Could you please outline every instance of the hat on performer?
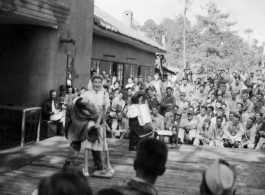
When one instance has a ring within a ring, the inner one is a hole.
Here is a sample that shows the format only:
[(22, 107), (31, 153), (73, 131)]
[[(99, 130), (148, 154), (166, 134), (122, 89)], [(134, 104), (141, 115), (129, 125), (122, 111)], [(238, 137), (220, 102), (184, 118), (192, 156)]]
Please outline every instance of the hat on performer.
[(99, 134), (98, 129), (94, 126), (90, 126), (92, 127), (89, 127), (86, 133), (86, 139), (91, 142), (93, 142), (97, 140), (98, 140), (99, 136)]
[(223, 194), (230, 195), (234, 194), (235, 190), (236, 174), (235, 170), (229, 163), (224, 160), (220, 159), (218, 159), (206, 170), (205, 175), (205, 181), (208, 187), (212, 194), (220, 195)]
[(143, 78), (142, 75), (140, 75), (136, 78)]

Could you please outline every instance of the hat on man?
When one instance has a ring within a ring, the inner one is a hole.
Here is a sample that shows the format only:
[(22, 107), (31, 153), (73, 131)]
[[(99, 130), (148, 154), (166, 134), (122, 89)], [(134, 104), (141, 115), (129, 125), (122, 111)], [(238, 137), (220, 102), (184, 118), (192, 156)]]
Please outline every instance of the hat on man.
[(98, 129), (94, 126), (90, 126), (92, 127), (89, 127), (86, 133), (86, 139), (91, 142), (93, 142), (97, 140), (98, 140), (99, 136), (99, 134)]
[(138, 78), (143, 78), (142, 75), (138, 75), (137, 79)]
[(205, 181), (208, 187), (212, 194), (220, 195), (223, 194), (230, 195), (234, 194), (235, 190), (235, 186), (236, 176), (235, 169), (228, 163), (224, 160), (220, 159), (218, 159), (206, 170), (205, 177)]

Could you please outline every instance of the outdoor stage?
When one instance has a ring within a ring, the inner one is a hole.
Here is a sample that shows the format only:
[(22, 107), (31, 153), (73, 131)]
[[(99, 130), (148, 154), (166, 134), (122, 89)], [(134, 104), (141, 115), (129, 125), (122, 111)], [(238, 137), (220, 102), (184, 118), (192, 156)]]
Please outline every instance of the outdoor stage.
[[(265, 194), (265, 152), (257, 152), (253, 150), (230, 149), (211, 147), (198, 147), (182, 145), (178, 153), (175, 149), (169, 151), (166, 173), (156, 181), (156, 188), (160, 194), (189, 194), (199, 194), (199, 188), (203, 172), (216, 158), (223, 158), (236, 167), (237, 173), (237, 194), (243, 195), (247, 194), (251, 195), (260, 194)], [(59, 151), (44, 157), (17, 170), (0, 175), (0, 193), (5, 195), (10, 194), (30, 195), (37, 187), (40, 179), (51, 175), (61, 168), (65, 159), (67, 148), (65, 147)], [(111, 162), (116, 172), (113, 179), (101, 179), (89, 177), (88, 181), (90, 185), (95, 191), (99, 189), (122, 183), (130, 178), (134, 177), (133, 162), (135, 156), (135, 152), (128, 152), (128, 140), (110, 139), (108, 141), (110, 150)], [(76, 166), (83, 164), (83, 150), (76, 161)], [(52, 138), (42, 142), (48, 142)], [(91, 164), (91, 156), (89, 161)]]

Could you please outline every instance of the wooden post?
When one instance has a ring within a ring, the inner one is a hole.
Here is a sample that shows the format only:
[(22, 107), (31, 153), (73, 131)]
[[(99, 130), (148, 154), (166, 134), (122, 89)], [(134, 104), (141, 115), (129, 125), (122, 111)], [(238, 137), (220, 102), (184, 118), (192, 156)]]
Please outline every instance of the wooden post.
[(184, 15), (183, 19), (184, 21), (183, 36), (183, 69), (186, 69), (186, 19), (187, 5), (187, 1), (189, 0), (185, 0)]

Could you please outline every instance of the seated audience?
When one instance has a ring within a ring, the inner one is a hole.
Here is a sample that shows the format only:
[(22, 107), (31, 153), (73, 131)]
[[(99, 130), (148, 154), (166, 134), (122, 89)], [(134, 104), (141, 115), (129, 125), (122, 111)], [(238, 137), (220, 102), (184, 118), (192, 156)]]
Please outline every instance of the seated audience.
[(172, 111), (174, 106), (176, 105), (176, 100), (174, 96), (173, 98), (172, 92), (173, 94), (173, 89), (171, 87), (167, 87), (166, 90), (166, 96), (162, 98), (161, 103), (161, 111), (163, 116), (166, 116), (164, 115), (168, 112), (171, 112)]
[(128, 135), (129, 131), (129, 126), (128, 121), (127, 119), (123, 117), (123, 112), (120, 110), (116, 112), (116, 114), (117, 118), (112, 122), (111, 133), (112, 133), (112, 137), (117, 138), (123, 139), (127, 137), (125, 136)]
[(153, 83), (152, 76), (148, 74), (147, 77), (147, 81), (145, 83), (145, 87), (148, 88), (153, 87)]
[(52, 89), (49, 93), (49, 98), (47, 100), (46, 99), (42, 105), (42, 116), (44, 120), (59, 121), (63, 118), (63, 113), (62, 115), (60, 103), (56, 98), (56, 92), (53, 90)]
[(194, 112), (190, 110), (187, 113), (187, 118), (182, 118), (180, 122), (179, 129), (179, 133), (178, 137), (183, 144), (184, 142), (184, 138), (186, 132), (188, 138), (188, 142), (189, 144), (193, 144), (193, 139), (195, 138), (197, 129), (198, 127), (198, 122), (194, 117)]
[(254, 149), (255, 147), (255, 140), (257, 133), (257, 128), (255, 124), (256, 118), (255, 116), (251, 116), (253, 117), (249, 117), (246, 123), (243, 124), (244, 129), (244, 133), (242, 137), (241, 147), (244, 148)]
[(222, 125), (224, 118), (220, 116), (217, 116), (216, 120), (216, 124), (215, 125), (211, 125), (210, 130), (212, 133), (211, 141), (209, 145), (211, 146), (224, 147), (223, 144), (224, 143), (223, 140), (224, 131), (225, 125)]
[(228, 123), (225, 128), (224, 131), (224, 147), (228, 147), (230, 148), (235, 147), (233, 148), (238, 148), (240, 144), (242, 136), (244, 133), (244, 128), (240, 121), (240, 116), (237, 114), (235, 114), (232, 123)]
[(236, 112), (237, 108), (236, 109), (236, 105), (238, 101), (236, 99), (236, 94), (234, 93), (231, 94), (231, 99), (228, 99), (228, 103), (230, 111)]
[(227, 120), (225, 115), (224, 114), (223, 108), (221, 106), (218, 110), (217, 108), (217, 113), (215, 118), (214, 116), (211, 120), (211, 124), (214, 125), (216, 125), (216, 120), (218, 116), (222, 117), (223, 118), (222, 125), (225, 126)]
[(125, 87), (126, 88), (132, 88), (134, 84), (133, 82), (133, 78), (131, 77), (130, 77), (127, 79), (128, 83)]
[(116, 112), (120, 110), (123, 110), (125, 106), (126, 102), (123, 99), (123, 93), (121, 92), (119, 92), (119, 95), (115, 98), (112, 100), (112, 102), (110, 116), (112, 117), (116, 117)]
[(264, 106), (265, 105), (265, 101), (264, 96), (262, 93), (258, 93), (260, 94), (257, 94), (257, 99), (254, 103), (254, 109), (255, 113), (259, 113), (263, 105)]
[(82, 87), (80, 93), (81, 96), (83, 94), (88, 90), (84, 87)]
[(200, 110), (200, 114), (195, 117), (197, 118), (199, 123), (201, 123), (207, 118), (209, 118), (206, 113), (207, 111), (207, 107), (205, 106), (201, 106)]
[(248, 99), (248, 95), (245, 93), (241, 95), (242, 99), (242, 102), (241, 100), (242, 106), (243, 104), (241, 111), (243, 112), (241, 113), (246, 113), (248, 116), (247, 117), (251, 115), (252, 113), (253, 115), (253, 106), (252, 102)]
[(147, 102), (150, 110), (152, 111), (152, 108), (155, 107), (159, 107), (160, 103), (156, 96), (155, 89), (154, 87), (151, 87), (146, 89)]
[(262, 118), (262, 123), (257, 126), (257, 138), (256, 142), (257, 144), (255, 150), (265, 150), (265, 115), (263, 115)]
[(211, 121), (210, 119), (206, 119), (204, 120), (199, 124), (198, 124), (196, 133), (195, 138), (193, 144), (194, 145), (200, 145), (207, 146), (209, 145), (211, 140), (210, 140), (212, 135), (211, 128), (210, 130)]
[(169, 129), (172, 125), (175, 118), (175, 116), (178, 112), (179, 114), (179, 108), (176, 104), (173, 108), (174, 109), (170, 112), (166, 113), (165, 117), (165, 121), (166, 129)]
[(152, 110), (152, 116), (151, 114), (152, 122), (153, 129), (154, 131), (159, 130), (165, 130), (165, 124), (164, 117), (158, 113), (158, 109), (157, 107), (153, 107)]
[(202, 84), (200, 85), (198, 90), (196, 90), (195, 96), (197, 101), (202, 105), (204, 105), (206, 103), (208, 94), (207, 93), (205, 90), (205, 85)]
[(67, 95), (71, 97), (68, 97), (69, 99), (68, 103), (69, 101), (73, 101), (73, 99), (77, 97), (76, 94), (73, 93), (73, 87), (72, 86), (68, 86), (67, 89)]

